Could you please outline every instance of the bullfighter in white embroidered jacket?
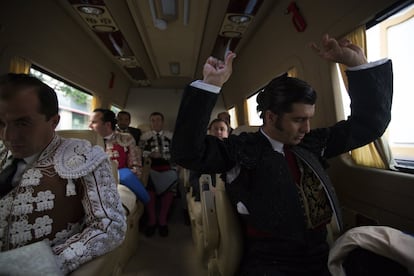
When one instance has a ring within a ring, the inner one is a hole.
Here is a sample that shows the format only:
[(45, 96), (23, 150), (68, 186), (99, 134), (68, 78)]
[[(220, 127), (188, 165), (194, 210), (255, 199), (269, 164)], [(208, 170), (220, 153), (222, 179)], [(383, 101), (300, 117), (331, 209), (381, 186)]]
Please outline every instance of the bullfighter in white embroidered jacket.
[[(98, 146), (92, 147), (88, 141), (76, 139), (65, 139), (58, 136), (54, 130), (59, 120), (57, 112), (57, 99), (54, 91), (36, 78), (20, 74), (8, 74), (0, 78), (0, 138), (9, 151), (0, 173), (0, 251), (6, 251), (43, 240), (49, 243), (55, 255), (62, 272), (66, 274), (76, 269), (82, 264), (108, 252), (120, 245), (124, 238), (126, 230), (126, 221), (109, 160), (105, 152)], [(13, 177), (6, 181), (4, 174), (17, 159), (18, 165)]]

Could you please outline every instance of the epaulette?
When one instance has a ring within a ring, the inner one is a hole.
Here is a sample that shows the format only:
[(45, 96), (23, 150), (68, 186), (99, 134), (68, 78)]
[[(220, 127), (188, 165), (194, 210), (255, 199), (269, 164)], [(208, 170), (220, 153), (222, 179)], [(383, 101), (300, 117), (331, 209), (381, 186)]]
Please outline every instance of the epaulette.
[(71, 138), (73, 139), (63, 139), (62, 144), (58, 147), (54, 156), (54, 166), (56, 171), (61, 178), (68, 179), (68, 183), (66, 189), (66, 196), (76, 195), (75, 186), (72, 180), (85, 176), (95, 170), (103, 161), (108, 159), (107, 155), (100, 146), (92, 146), (90, 142), (86, 140)]
[(127, 147), (132, 144), (136, 145), (135, 144), (133, 141), (133, 136), (129, 133), (117, 133), (116, 137), (115, 139), (118, 144), (119, 145), (123, 147)]

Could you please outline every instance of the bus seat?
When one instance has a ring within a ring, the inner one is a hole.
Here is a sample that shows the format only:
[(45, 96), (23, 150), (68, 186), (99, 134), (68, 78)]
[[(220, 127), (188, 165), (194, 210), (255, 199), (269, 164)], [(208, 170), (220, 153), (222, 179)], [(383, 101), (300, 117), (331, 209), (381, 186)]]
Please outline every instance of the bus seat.
[(137, 128), (141, 130), (141, 133), (144, 133), (151, 130), (151, 128), (149, 124), (144, 123), (142, 124), (137, 125)]
[(75, 138), (88, 140), (92, 145), (98, 145), (102, 147), (104, 147), (104, 143), (103, 138), (98, 135), (95, 131), (88, 129), (80, 129), (82, 130), (75, 129), (71, 129), (69, 130), (58, 130), (56, 131), (59, 136), (67, 138)]
[(146, 186), (147, 188), (150, 172), (151, 168), (151, 164), (152, 162), (150, 157), (147, 157), (143, 158), (142, 170), (142, 174), (140, 179), (145, 188)]
[(195, 201), (193, 196), (188, 196), (187, 199), (188, 212), (190, 220), (191, 228), (191, 232), (194, 245), (195, 245), (197, 255), (202, 261), (204, 258), (204, 241), (202, 225), (202, 217), (201, 204), (199, 201)]
[(187, 199), (188, 209), (191, 225), (193, 239), (198, 257), (206, 266), (213, 251), (218, 246), (218, 235), (217, 220), (215, 212), (214, 199), (214, 193), (212, 183), (211, 176), (207, 174), (202, 174), (199, 179), (200, 189), (200, 201), (196, 201), (192, 194), (191, 188), (189, 193), (187, 193)]
[(122, 267), (119, 262), (119, 251), (117, 247), (116, 249), (104, 255), (98, 257), (82, 265), (77, 269), (69, 274), (71, 276), (99, 275), (108, 276), (122, 276)]
[[(408, 234), (387, 226), (362, 226), (350, 229), (337, 239), (334, 245), (329, 252), (328, 266), (332, 275), (345, 276), (347, 273), (352, 271), (354, 275), (389, 275), (414, 275), (414, 236)], [(349, 256), (352, 259), (348, 260)]]
[(241, 134), (243, 132), (257, 132), (259, 130), (260, 126), (251, 126), (245, 125), (241, 125), (237, 127), (237, 128), (233, 130), (232, 134), (237, 135)]
[(182, 184), (183, 182), (183, 185), (188, 194), (188, 192), (190, 189), (189, 177), (190, 171), (188, 169), (180, 167), (179, 170), (179, 179)]
[(214, 249), (218, 246), (219, 239), (219, 235), (217, 222), (217, 218), (215, 204), (215, 195), (214, 188), (212, 184), (212, 180), (210, 174), (203, 174), (200, 178), (200, 199), (201, 207), (202, 223), (202, 227), (204, 246), (204, 256), (209, 257)]
[(231, 203), (226, 193), (224, 182), (217, 173), (216, 177), (215, 198), (215, 205), (219, 234), (219, 242), (212, 257), (209, 261), (208, 267), (209, 275), (219, 275), (226, 276), (235, 275), (239, 267), (243, 252), (243, 237), (241, 225), (237, 213)]

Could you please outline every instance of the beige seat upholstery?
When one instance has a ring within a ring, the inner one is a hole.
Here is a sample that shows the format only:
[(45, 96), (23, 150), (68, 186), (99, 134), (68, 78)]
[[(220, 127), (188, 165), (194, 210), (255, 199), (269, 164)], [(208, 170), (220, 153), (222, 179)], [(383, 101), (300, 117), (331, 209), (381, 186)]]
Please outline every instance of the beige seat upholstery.
[(140, 129), (142, 133), (144, 133), (151, 130), (151, 126), (149, 124), (145, 123), (137, 125), (137, 129), (138, 128)]
[(215, 209), (219, 234), (219, 240), (218, 245), (215, 249), (208, 263), (208, 267), (209, 275), (219, 275), (226, 276), (235, 275), (239, 266), (243, 252), (243, 239), (242, 230), (237, 213), (231, 204), (225, 190), (225, 186), (223, 180), (216, 174), (215, 201)]
[(217, 222), (214, 203), (214, 194), (211, 177), (210, 175), (201, 175), (199, 180), (200, 188), (200, 201), (196, 201), (192, 195), (192, 187), (189, 193), (187, 193), (187, 202), (192, 231), (192, 235), (198, 257), (207, 266), (210, 257), (214, 249), (218, 243), (218, 233)]
[(209, 275), (233, 275), (237, 272), (243, 252), (243, 243), (242, 230), (240, 225), (238, 216), (228, 198), (225, 189), (224, 183), (220, 177), (216, 174), (216, 187), (212, 186), (211, 175), (202, 175), (200, 178), (200, 184), (201, 198), (200, 202), (195, 202), (191, 194), (187, 195), (188, 205), (192, 229), (192, 233), (197, 253), (203, 263), (207, 265)]
[[(89, 262), (84, 264), (75, 271), (70, 274), (74, 276), (79, 275), (122, 275), (122, 269), (137, 249), (139, 233), (139, 220), (143, 213), (144, 207), (142, 203), (138, 201), (134, 193), (130, 189), (123, 185), (118, 185), (118, 190), (127, 218), (127, 232), (123, 243), (119, 247), (112, 251)], [(85, 139), (91, 142), (92, 145), (98, 145), (103, 146), (103, 139), (95, 132), (91, 130), (58, 130), (57, 134), (66, 138), (72, 138)], [(113, 176), (119, 181), (118, 171), (116, 162), (112, 162)]]
[(59, 136), (67, 138), (75, 138), (88, 140), (92, 145), (98, 145), (103, 147), (104, 145), (103, 138), (99, 136), (96, 132), (88, 129), (89, 130), (58, 130), (56, 131)]
[(190, 171), (188, 169), (182, 168), (180, 166), (179, 171), (179, 179), (180, 183), (183, 183), (183, 185), (187, 192), (188, 191), (189, 191), (191, 187), (191, 185), (189, 181), (189, 177)]
[(204, 256), (204, 241), (202, 225), (201, 204), (199, 201), (195, 201), (193, 196), (192, 198), (191, 193), (192, 192), (188, 193), (187, 194), (187, 202), (189, 217), (191, 225), (192, 236), (193, 240), (196, 250), (197, 255), (201, 260), (205, 259)]

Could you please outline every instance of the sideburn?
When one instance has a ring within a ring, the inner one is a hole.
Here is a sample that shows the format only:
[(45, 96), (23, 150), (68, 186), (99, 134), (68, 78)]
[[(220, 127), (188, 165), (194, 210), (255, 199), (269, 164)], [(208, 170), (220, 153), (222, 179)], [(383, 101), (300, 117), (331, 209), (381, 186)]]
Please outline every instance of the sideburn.
[(274, 122), (274, 127), (278, 130), (282, 132), (284, 131), (284, 129), (282, 125), (282, 123), (283, 115), (279, 115), (279, 117), (278, 115), (275, 124)]

